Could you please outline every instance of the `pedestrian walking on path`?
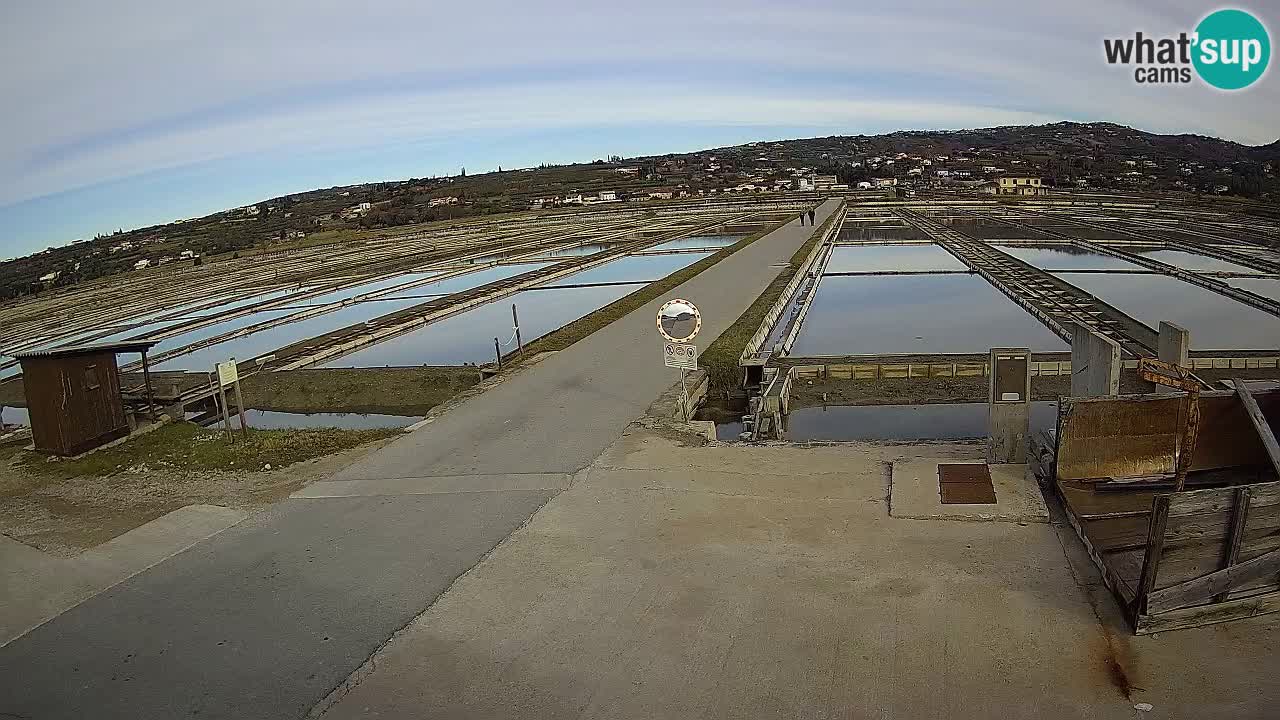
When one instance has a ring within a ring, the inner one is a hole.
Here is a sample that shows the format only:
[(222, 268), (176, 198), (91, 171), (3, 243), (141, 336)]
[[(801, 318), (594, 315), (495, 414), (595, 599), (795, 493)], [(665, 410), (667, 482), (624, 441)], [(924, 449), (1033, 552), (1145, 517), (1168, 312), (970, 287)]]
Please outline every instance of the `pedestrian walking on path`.
[(810, 226), (813, 226), (815, 221), (815, 213), (812, 209), (808, 211), (809, 221)]
[(804, 224), (805, 214), (802, 210), (799, 217), (800, 225), (803, 226)]

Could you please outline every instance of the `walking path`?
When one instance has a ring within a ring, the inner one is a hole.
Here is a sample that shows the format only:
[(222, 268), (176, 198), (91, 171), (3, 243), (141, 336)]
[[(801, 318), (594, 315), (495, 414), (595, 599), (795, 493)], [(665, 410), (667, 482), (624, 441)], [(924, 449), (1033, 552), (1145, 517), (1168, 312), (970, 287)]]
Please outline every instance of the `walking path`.
[[(15, 681), (0, 685), (0, 717), (64, 718), (287, 718), (303, 716), (398, 630), (416, 616), (611, 445), (676, 377), (663, 365), (653, 319), (661, 299), (639, 309), (571, 347), (519, 373), (320, 484), (133, 577), (0, 648), (0, 674)], [(721, 262), (671, 292), (696, 302), (705, 314), (698, 345), (705, 347), (738, 318), (815, 229), (793, 221)], [(840, 206), (832, 199), (816, 209), (818, 227)]]

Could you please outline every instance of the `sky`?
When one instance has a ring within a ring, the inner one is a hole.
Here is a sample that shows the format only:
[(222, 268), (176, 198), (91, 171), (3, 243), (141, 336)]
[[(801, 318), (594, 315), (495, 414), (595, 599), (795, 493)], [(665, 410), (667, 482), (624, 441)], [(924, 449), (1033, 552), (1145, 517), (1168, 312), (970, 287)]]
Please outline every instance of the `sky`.
[[(1246, 91), (1224, 93), (1200, 85), (1138, 86), (1130, 70), (1105, 64), (1102, 38), (1187, 31), (1218, 5), (1182, 1), (1079, 0), (1069, 3), (796, 1), (591, 3), (279, 0), (203, 3), (150, 0), (78, 1), (8, 0), (0, 33), (0, 259), (102, 233), (196, 216), (292, 192), (352, 183), (472, 172), (707, 148), (760, 140), (915, 129), (950, 129), (1060, 121), (1110, 121), (1162, 133), (1194, 132), (1257, 145), (1280, 138), (1280, 82), (1273, 71)], [(1280, 1), (1243, 5), (1272, 29), (1280, 28)]]

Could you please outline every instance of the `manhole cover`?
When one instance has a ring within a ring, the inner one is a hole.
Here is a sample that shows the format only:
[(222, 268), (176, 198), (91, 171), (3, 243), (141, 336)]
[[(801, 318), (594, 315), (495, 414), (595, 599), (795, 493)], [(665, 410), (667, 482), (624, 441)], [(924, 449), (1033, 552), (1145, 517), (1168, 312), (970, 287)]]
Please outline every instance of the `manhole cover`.
[(967, 464), (940, 464), (938, 468), (940, 493), (942, 504), (996, 504), (996, 499), (988, 466), (984, 464), (965, 463)]

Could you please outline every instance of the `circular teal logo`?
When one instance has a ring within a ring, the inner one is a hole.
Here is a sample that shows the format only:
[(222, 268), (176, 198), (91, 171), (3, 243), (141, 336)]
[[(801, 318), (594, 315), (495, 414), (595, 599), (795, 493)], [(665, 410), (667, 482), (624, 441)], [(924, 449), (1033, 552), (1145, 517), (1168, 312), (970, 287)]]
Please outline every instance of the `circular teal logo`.
[(1222, 9), (1209, 14), (1197, 25), (1193, 63), (1200, 77), (1211, 86), (1224, 90), (1242, 89), (1254, 83), (1265, 73), (1270, 57), (1270, 38), (1264, 25), (1250, 13), (1236, 9)]

